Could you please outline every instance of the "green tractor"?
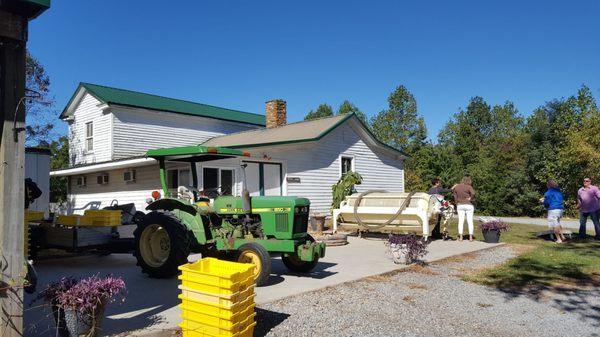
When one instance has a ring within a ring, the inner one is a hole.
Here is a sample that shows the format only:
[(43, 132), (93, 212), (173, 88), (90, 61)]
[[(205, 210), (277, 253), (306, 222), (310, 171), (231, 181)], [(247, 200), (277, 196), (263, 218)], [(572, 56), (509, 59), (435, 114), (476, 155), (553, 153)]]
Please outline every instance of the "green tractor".
[(154, 278), (166, 278), (175, 276), (178, 272), (178, 266), (187, 263), (189, 253), (201, 253), (203, 257), (211, 256), (255, 265), (255, 279), (258, 286), (265, 285), (269, 278), (271, 267), (270, 256), (280, 254), (286, 267), (292, 271), (300, 273), (310, 272), (325, 254), (325, 244), (316, 242), (307, 232), (310, 202), (306, 198), (271, 196), (250, 196), (246, 187), (245, 165), (242, 165), (243, 185), (241, 197), (222, 195), (217, 191), (199, 191), (191, 187), (180, 186), (174, 194), (167, 189), (166, 161), (190, 163), (193, 185), (197, 187), (196, 163), (222, 159), (249, 156), (249, 154), (238, 150), (218, 147), (188, 146), (147, 151), (147, 156), (158, 160), (163, 197), (157, 191), (153, 192), (153, 199), (146, 208), (149, 212), (138, 225), (134, 233), (134, 254), (143, 272)]

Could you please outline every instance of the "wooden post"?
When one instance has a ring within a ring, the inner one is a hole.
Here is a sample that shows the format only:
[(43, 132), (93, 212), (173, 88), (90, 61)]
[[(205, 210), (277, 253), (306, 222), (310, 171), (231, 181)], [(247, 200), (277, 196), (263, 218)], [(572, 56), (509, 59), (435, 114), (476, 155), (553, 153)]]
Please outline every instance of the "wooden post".
[(23, 228), (24, 216), (24, 122), (25, 118), (23, 98), (25, 94), (25, 68), (27, 29), (28, 23), (26, 18), (0, 8), (0, 111), (3, 123), (0, 132), (0, 270), (0, 336), (14, 337), (23, 335), (23, 294), (22, 287), (25, 273), (24, 262), (24, 232)]

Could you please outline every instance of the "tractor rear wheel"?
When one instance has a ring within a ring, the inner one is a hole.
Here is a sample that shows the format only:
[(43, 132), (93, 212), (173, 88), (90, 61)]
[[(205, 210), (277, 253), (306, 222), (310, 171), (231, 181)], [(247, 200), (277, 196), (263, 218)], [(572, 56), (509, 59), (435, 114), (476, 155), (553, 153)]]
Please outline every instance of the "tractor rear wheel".
[[(296, 253), (286, 255), (282, 255), (282, 262), (290, 271), (300, 273), (307, 273), (311, 271), (315, 268), (318, 263), (319, 258), (315, 256), (312, 261), (302, 261)], [(308, 241), (315, 242), (315, 239), (309, 235), (308, 237)]]
[(175, 276), (178, 272), (178, 266), (187, 263), (187, 259), (190, 252), (190, 235), (188, 230), (185, 225), (180, 222), (180, 220), (170, 213), (153, 211), (145, 216), (134, 232), (134, 255), (137, 260), (137, 265), (140, 266), (143, 272), (154, 278), (169, 278)]
[(255, 281), (257, 286), (262, 286), (267, 284), (271, 271), (271, 266), (270, 255), (264, 247), (256, 243), (246, 243), (239, 247), (236, 262), (245, 263), (251, 263), (255, 265), (254, 273)]

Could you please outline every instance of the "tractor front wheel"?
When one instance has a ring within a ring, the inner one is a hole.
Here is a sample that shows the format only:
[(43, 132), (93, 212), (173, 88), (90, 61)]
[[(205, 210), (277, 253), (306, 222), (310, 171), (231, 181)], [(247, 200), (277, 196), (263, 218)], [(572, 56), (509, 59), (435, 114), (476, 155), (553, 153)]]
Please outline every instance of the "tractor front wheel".
[(307, 273), (311, 271), (315, 268), (318, 263), (318, 259), (316, 256), (313, 261), (302, 261), (295, 253), (286, 256), (282, 256), (282, 261), (285, 266), (291, 271), (299, 273)]
[[(311, 271), (315, 268), (318, 263), (319, 258), (316, 255), (312, 261), (302, 261), (296, 252), (292, 254), (282, 255), (282, 262), (290, 271), (300, 273), (307, 273)], [(307, 240), (310, 242), (315, 242), (315, 239), (309, 235)]]
[(236, 262), (245, 263), (251, 263), (255, 265), (254, 273), (255, 281), (257, 286), (262, 286), (267, 284), (271, 271), (271, 266), (270, 255), (264, 247), (256, 243), (246, 243), (239, 247)]
[(187, 263), (188, 256), (190, 252), (190, 237), (189, 232), (185, 226), (180, 220), (170, 213), (153, 211), (145, 216), (134, 232), (134, 242), (135, 246), (134, 255), (143, 272), (154, 278), (169, 278), (175, 276), (178, 272), (178, 266)]

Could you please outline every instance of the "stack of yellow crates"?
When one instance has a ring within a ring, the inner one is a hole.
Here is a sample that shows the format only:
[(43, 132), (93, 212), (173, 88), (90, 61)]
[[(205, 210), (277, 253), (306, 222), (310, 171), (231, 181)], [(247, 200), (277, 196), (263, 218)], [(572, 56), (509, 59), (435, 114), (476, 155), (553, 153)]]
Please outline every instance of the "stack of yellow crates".
[(184, 337), (251, 337), (256, 324), (255, 320), (254, 265), (225, 261), (213, 258), (205, 258), (193, 263), (183, 265), (179, 267), (182, 273), (179, 277), (181, 293), (179, 297), (182, 301), (181, 307), (183, 321), (180, 325)]
[(30, 233), (29, 222), (39, 222), (43, 220), (44, 216), (44, 212), (28, 210), (25, 210), (24, 217), (24, 255), (26, 259), (29, 257), (30, 241)]

